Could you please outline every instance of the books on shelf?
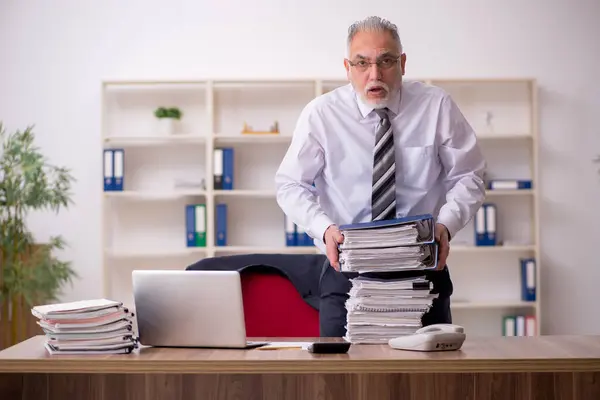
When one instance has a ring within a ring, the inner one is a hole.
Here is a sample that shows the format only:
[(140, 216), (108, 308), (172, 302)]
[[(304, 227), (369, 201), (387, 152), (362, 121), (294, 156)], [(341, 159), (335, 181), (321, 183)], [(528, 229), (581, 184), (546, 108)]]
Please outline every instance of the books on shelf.
[(186, 231), (186, 243), (187, 247), (206, 247), (206, 204), (188, 204), (185, 209)]
[(398, 336), (413, 334), (422, 326), (422, 316), (430, 310), (437, 295), (431, 293), (432, 286), (425, 276), (424, 270), (437, 267), (437, 244), (435, 240), (435, 224), (432, 215), (427, 214), (389, 220), (342, 225), (339, 228), (345, 240), (339, 246), (340, 271), (358, 273), (357, 277), (351, 278), (351, 288), (345, 305), (347, 310), (346, 339), (353, 343), (385, 343)]
[(137, 345), (137, 338), (133, 330), (132, 319), (133, 315), (121, 302), (103, 299), (80, 301), (34, 306), (30, 312), (38, 319), (37, 323), (42, 329), (46, 335), (45, 348), (51, 354), (111, 354), (130, 353)]
[(103, 169), (104, 191), (124, 191), (124, 149), (109, 148), (104, 150)]
[(497, 221), (496, 205), (492, 203), (484, 203), (478, 210), (474, 217), (475, 239), (475, 246), (493, 246), (497, 245), (496, 223)]
[(225, 148), (215, 148), (213, 152), (214, 157), (213, 174), (213, 182), (215, 190), (233, 190), (234, 186), (234, 149), (229, 147)]

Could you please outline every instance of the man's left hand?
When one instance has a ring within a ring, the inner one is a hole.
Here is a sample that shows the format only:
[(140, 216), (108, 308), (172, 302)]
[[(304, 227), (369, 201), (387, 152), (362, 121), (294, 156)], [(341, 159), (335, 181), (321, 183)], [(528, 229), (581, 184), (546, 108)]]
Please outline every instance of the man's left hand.
[(436, 223), (435, 228), (435, 238), (439, 245), (438, 252), (438, 261), (437, 270), (442, 270), (446, 265), (446, 261), (449, 254), (449, 233), (447, 228), (444, 224)]

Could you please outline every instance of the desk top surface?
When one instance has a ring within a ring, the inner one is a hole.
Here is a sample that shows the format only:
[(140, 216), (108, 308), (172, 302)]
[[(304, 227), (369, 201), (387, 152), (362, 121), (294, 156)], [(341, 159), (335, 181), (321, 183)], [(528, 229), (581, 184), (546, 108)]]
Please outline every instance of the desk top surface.
[[(127, 355), (50, 355), (44, 347), (45, 336), (36, 336), (0, 352), (0, 372), (95, 373), (352, 373), (437, 372), (570, 371), (600, 371), (600, 336), (482, 337), (468, 337), (459, 351), (419, 352), (396, 350), (386, 345), (352, 345), (347, 354), (313, 354), (300, 349), (262, 350), (256, 348), (252, 349), (162, 348), (142, 347)], [(285, 338), (276, 341), (312, 341), (306, 338), (299, 339)]]

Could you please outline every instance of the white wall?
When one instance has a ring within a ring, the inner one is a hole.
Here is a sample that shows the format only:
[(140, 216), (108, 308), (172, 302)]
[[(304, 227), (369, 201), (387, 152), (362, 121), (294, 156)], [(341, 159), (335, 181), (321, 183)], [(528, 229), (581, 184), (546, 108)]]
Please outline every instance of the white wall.
[(383, 0), (376, 2), (330, 0), (279, 1), (186, 1), (170, 3), (155, 0), (84, 2), (72, 0), (36, 1), (0, 0), (0, 118), (10, 130), (35, 124), (39, 143), (53, 162), (71, 167), (78, 181), (74, 189), (75, 206), (60, 215), (33, 215), (31, 225), (40, 240), (57, 233), (64, 234), (71, 246), (64, 256), (73, 261), (82, 279), (64, 295), (66, 300), (100, 295), (100, 176), (101, 172), (99, 83), (102, 79), (274, 77), (343, 77), (342, 64), (346, 28), (353, 20), (376, 13), (398, 23), (408, 57), (408, 75), (421, 77), (526, 76), (537, 78), (541, 87), (541, 174), (543, 298), (543, 333), (600, 333), (597, 299), (600, 265), (597, 248), (600, 237), (600, 178), (590, 160), (600, 152), (600, 130), (594, 120), (600, 110), (600, 53), (597, 40), (600, 36), (600, 2), (593, 0), (478, 1), (458, 0), (401, 1)]

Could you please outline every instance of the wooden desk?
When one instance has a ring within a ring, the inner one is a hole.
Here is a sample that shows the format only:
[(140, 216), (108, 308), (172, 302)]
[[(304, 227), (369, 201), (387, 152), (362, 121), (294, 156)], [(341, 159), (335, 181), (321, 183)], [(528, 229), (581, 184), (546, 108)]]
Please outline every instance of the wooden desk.
[(130, 355), (49, 356), (43, 347), (44, 337), (38, 336), (0, 352), (0, 391), (2, 400), (17, 399), (229, 399), (410, 399), (474, 399), (478, 400), (491, 399), (511, 400), (524, 399), (600, 399), (600, 336), (555, 336), (499, 338), (468, 338), (461, 351), (427, 353), (398, 351), (382, 345), (354, 345), (345, 355), (314, 355), (302, 350), (237, 350), (142, 348)]

